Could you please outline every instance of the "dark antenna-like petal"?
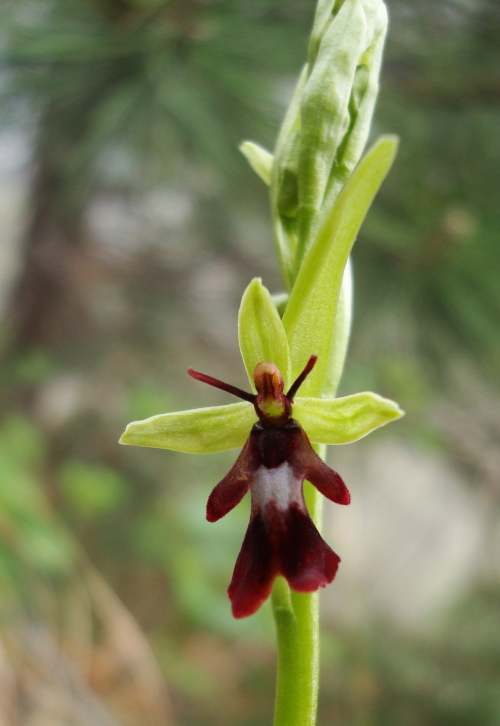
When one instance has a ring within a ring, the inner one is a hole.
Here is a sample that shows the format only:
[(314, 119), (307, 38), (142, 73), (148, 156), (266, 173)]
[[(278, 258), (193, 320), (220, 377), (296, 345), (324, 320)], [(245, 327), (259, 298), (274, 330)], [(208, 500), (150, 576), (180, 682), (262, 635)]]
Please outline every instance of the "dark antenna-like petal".
[(312, 354), (309, 360), (304, 369), (297, 378), (290, 388), (286, 396), (290, 402), (292, 402), (298, 390), (306, 378), (314, 367), (317, 361), (317, 356)]
[(239, 388), (226, 383), (207, 375), (189, 368), (187, 372), (194, 379), (208, 384), (253, 404), (256, 398), (256, 394), (249, 393)]

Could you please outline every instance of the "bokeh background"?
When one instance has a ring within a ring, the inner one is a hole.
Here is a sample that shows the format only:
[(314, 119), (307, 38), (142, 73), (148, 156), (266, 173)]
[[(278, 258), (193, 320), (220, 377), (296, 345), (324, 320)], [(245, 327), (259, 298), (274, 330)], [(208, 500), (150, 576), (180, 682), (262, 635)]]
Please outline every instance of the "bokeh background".
[[(273, 252), (267, 193), (236, 148), (247, 137), (271, 148), (305, 52), (314, 6), (313, 0), (3, 0), (0, 15), (0, 302), (1, 306), (0, 427), (0, 724), (7, 726), (261, 726), (272, 723), (275, 657), (269, 604), (248, 621), (232, 621), (225, 592), (246, 525), (248, 502), (214, 526), (203, 520), (206, 496), (234, 460), (234, 452), (201, 457), (116, 445), (126, 422), (165, 411), (223, 402), (226, 395), (188, 379), (188, 365), (244, 387), (246, 381), (237, 346), (236, 318), (239, 299), (251, 276), (259, 275), (274, 293), (282, 289)], [(500, 722), (500, 387), (500, 6), (497, 0), (389, 0), (390, 26), (379, 101), (372, 133), (400, 133), (400, 155), (366, 222), (355, 250), (355, 321), (342, 393), (371, 389), (398, 400), (407, 413), (405, 420), (354, 445), (330, 450), (330, 461), (347, 480), (354, 499), (350, 508), (325, 507), (325, 537), (343, 559), (337, 579), (322, 595), (323, 637), (319, 726), (497, 726)]]

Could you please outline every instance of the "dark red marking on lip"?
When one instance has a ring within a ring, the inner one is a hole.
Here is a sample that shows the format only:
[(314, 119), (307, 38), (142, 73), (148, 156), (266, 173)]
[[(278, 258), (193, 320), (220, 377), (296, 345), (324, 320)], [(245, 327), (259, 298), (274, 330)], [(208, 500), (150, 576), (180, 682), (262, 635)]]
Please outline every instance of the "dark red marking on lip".
[(216, 486), (211, 493), (207, 503), (206, 518), (209, 522), (216, 522), (230, 511), (243, 499), (249, 488), (252, 476), (256, 468), (249, 452), (250, 439), (248, 439), (237, 460), (229, 472)]
[[(241, 453), (231, 470), (212, 492), (207, 503), (207, 519), (214, 522), (231, 510), (243, 497), (250, 488), (252, 492), (252, 511), (250, 521), (228, 591), (235, 618), (244, 617), (256, 611), (269, 594), (276, 575), (283, 575), (293, 589), (299, 592), (311, 592), (331, 582), (335, 576), (340, 559), (323, 540), (308, 513), (302, 491), (303, 480), (307, 479), (322, 493), (337, 504), (350, 503), (350, 495), (341, 477), (323, 462), (313, 449), (304, 431), (295, 420), (289, 419), (284, 426), (264, 426), (260, 423), (255, 424)], [(281, 489), (272, 490), (277, 480), (273, 472), (285, 464), (289, 465), (285, 477), (279, 480)], [(285, 507), (279, 507), (277, 503), (286, 500), (288, 495), (289, 500)], [(299, 495), (295, 495), (299, 483)]]
[(241, 618), (253, 614), (269, 596), (276, 575), (283, 575), (294, 590), (302, 593), (315, 591), (320, 587), (324, 587), (333, 580), (337, 571), (340, 558), (324, 541), (307, 513), (296, 503), (285, 510), (281, 510), (271, 501), (263, 511), (259, 511), (251, 518), (228, 591), (234, 617)]

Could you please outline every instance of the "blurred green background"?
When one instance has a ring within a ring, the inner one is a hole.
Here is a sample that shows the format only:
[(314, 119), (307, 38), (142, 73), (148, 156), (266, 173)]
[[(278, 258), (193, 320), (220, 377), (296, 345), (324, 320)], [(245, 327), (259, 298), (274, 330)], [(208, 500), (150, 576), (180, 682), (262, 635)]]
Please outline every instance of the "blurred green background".
[[(204, 521), (205, 498), (234, 460), (234, 452), (203, 457), (120, 447), (116, 443), (127, 421), (166, 411), (222, 402), (226, 395), (188, 379), (188, 365), (244, 387), (245, 377), (237, 346), (236, 317), (239, 299), (251, 276), (259, 275), (274, 293), (282, 289), (273, 250), (267, 193), (236, 148), (247, 137), (271, 148), (303, 58), (314, 9), (312, 0), (2, 0), (0, 29), (0, 201), (1, 407), (0, 430), (0, 721), (8, 726), (263, 726), (272, 722), (275, 657), (269, 604), (247, 621), (233, 621), (225, 592), (246, 525), (248, 502), (214, 526)], [(498, 389), (500, 350), (500, 7), (497, 0), (389, 0), (390, 26), (379, 101), (372, 133), (394, 132), (402, 136), (399, 157), (366, 222), (355, 250), (355, 323), (342, 392), (370, 389), (397, 399), (408, 414), (403, 422), (353, 446), (330, 451), (330, 460), (346, 479), (354, 499), (350, 508), (325, 508), (325, 536), (343, 560), (336, 582), (323, 593), (323, 640), (319, 726), (497, 726), (500, 722), (500, 394)]]

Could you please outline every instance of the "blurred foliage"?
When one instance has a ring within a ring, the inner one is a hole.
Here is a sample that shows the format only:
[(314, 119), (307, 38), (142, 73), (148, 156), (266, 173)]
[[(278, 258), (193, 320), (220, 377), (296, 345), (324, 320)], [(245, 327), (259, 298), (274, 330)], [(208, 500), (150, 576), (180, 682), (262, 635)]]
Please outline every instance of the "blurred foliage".
[(401, 724), (416, 726), (431, 724), (438, 726), (472, 726), (476, 724), (491, 726), (498, 723), (500, 711), (500, 697), (497, 686), (500, 663), (500, 592), (497, 584), (481, 585), (456, 605), (439, 631), (418, 637), (395, 631), (390, 623), (379, 620), (366, 626), (360, 631), (346, 629), (326, 635), (323, 650), (323, 685), (324, 701), (320, 706), (319, 725), (331, 723), (331, 713), (335, 714), (337, 724), (362, 724), (377, 726), (395, 726)]
[(12, 587), (19, 586), (21, 593), (25, 582), (25, 567), (42, 571), (46, 577), (53, 577), (66, 573), (71, 566), (72, 556), (71, 544), (54, 524), (39, 482), (36, 471), (44, 457), (44, 441), (38, 431), (26, 420), (18, 416), (5, 419), (0, 434), (0, 490), (2, 526), (2, 556), (0, 562), (4, 595), (12, 591)]
[[(112, 726), (116, 712), (122, 724), (146, 723), (155, 726), (169, 723), (166, 698), (149, 647), (134, 621), (88, 562), (71, 535), (55, 515), (41, 483), (50, 476), (46, 458), (47, 444), (41, 432), (19, 415), (5, 419), (0, 430), (0, 649), (1, 717), (5, 724), (62, 723), (80, 726), (91, 723), (101, 726)], [(122, 703), (116, 707), (108, 695), (110, 681), (114, 681), (114, 699), (121, 688), (128, 689), (127, 711)], [(92, 486), (100, 473), (101, 483), (116, 481), (116, 474), (95, 470)], [(67, 464), (67, 473), (89, 476), (88, 470)]]
[(397, 164), (384, 187), (355, 252), (358, 315), (355, 319), (355, 355), (372, 361), (375, 354), (391, 388), (410, 390), (425, 383), (438, 391), (454, 389), (457, 361), (467, 359), (479, 375), (498, 385), (500, 352), (498, 325), (500, 302), (497, 273), (500, 268), (500, 251), (497, 243), (500, 145), (496, 129), (500, 118), (500, 99), (497, 88), (500, 17), (497, 2), (485, 0), (472, 6), (458, 2), (429, 3), (424, 1), (416, 3), (395, 2), (389, 5), (392, 11), (391, 35), (386, 54), (376, 128), (398, 132), (402, 141)]
[[(116, 442), (127, 421), (178, 408), (221, 402), (221, 395), (190, 382), (184, 372), (188, 364), (243, 386), (246, 380), (237, 349), (236, 307), (247, 280), (257, 273), (274, 292), (280, 285), (273, 250), (266, 191), (238, 155), (237, 144), (247, 136), (271, 148), (283, 109), (305, 55), (313, 0), (7, 0), (2, 4), (2, 128), (17, 130), (31, 150), (29, 211), (17, 280), (3, 324), (0, 393), (0, 556), (2, 643), (22, 641), (11, 617), (26, 612), (51, 628), (51, 638), (67, 630), (52, 614), (72, 597), (85, 624), (91, 576), (81, 576), (81, 545), (147, 634), (172, 692), (177, 723), (262, 725), (272, 708), (274, 660), (268, 611), (244, 622), (231, 621), (225, 591), (247, 516), (242, 507), (214, 528), (203, 519), (206, 495), (231, 464), (234, 455), (192, 458), (164, 452), (120, 450)], [(500, 16), (496, 0), (391, 0), (391, 22), (374, 134), (384, 131), (401, 134), (400, 155), (355, 248), (355, 325), (344, 391), (372, 388), (399, 400), (407, 410), (406, 435), (440, 449), (462, 466), (477, 489), (490, 496), (492, 521), (498, 510), (497, 458), (500, 421), (487, 407), (498, 395), (500, 293), (498, 232), (500, 98), (498, 92)], [(362, 627), (325, 633), (320, 725), (494, 726), (498, 721), (498, 585), (479, 572), (470, 594), (442, 626), (423, 638), (409, 637), (375, 615)], [(97, 638), (83, 637), (119, 722), (126, 723), (127, 687), (119, 687)], [(123, 611), (110, 608), (100, 629), (122, 623)], [(110, 602), (98, 585), (91, 610)], [(86, 671), (73, 646), (67, 652), (76, 668)], [(116, 632), (116, 643), (129, 642), (130, 630)], [(100, 723), (96, 715), (83, 711), (83, 723)], [(31, 682), (43, 683), (43, 666)]]
[(34, 112), (39, 113), (37, 151), (50, 157), (58, 168), (60, 192), (79, 203), (91, 185), (111, 184), (121, 188), (144, 184), (146, 180), (161, 181), (174, 175), (181, 178), (189, 171), (188, 159), (197, 166), (210, 165), (229, 181), (235, 172), (238, 142), (251, 133), (264, 136), (263, 142), (271, 143), (280, 112), (273, 97), (278, 76), (289, 73), (300, 61), (312, 8), (310, 2), (250, 1), (159, 0), (142, 2), (119, 0), (54, 0), (47, 2), (12, 4), (7, 27), (11, 31), (8, 55), (15, 70), (13, 93), (26, 92)]

